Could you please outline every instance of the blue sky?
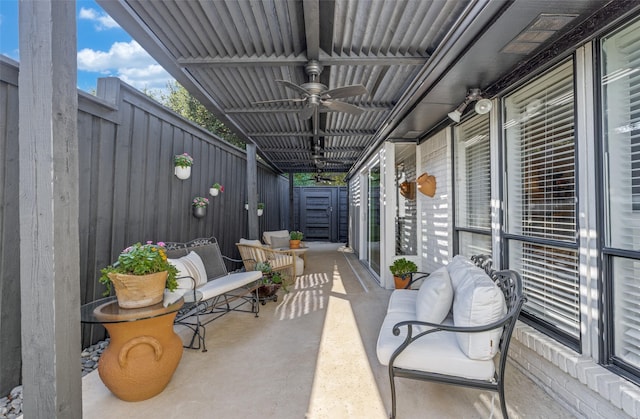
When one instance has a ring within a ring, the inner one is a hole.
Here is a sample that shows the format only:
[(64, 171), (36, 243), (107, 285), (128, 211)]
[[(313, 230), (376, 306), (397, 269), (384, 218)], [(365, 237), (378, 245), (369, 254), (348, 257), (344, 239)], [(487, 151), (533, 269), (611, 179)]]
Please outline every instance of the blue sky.
[[(114, 76), (139, 89), (147, 89), (155, 93), (165, 88), (168, 81), (173, 80), (135, 41), (92, 0), (76, 0), (76, 13), (78, 49), (78, 88), (87, 91), (95, 90), (98, 77)], [(7, 56), (19, 62), (18, 37), (18, 0), (0, 0), (0, 54)]]

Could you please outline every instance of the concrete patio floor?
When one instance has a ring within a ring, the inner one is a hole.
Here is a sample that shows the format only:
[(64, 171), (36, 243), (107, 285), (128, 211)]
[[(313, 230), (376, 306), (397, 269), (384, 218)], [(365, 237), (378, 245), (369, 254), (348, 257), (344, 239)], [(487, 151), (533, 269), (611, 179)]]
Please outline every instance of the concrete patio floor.
[[(375, 349), (377, 336), (391, 291), (382, 289), (371, 278), (353, 255), (337, 244), (311, 243), (304, 275), (300, 276), (287, 295), (280, 291), (278, 301), (261, 306), (259, 318), (243, 313), (231, 313), (207, 325), (207, 352), (186, 349), (171, 382), (161, 394), (143, 402), (127, 402), (116, 399), (102, 383), (96, 370), (83, 378), (83, 416), (90, 419), (109, 418), (279, 418), (366, 418), (387, 418), (391, 403), (387, 369), (378, 363)], [(398, 378), (398, 418), (490, 418), (492, 393)], [(568, 418), (575, 417), (513, 366), (508, 365), (506, 386), (507, 402), (510, 418)], [(494, 418), (501, 418), (498, 400), (496, 396)]]

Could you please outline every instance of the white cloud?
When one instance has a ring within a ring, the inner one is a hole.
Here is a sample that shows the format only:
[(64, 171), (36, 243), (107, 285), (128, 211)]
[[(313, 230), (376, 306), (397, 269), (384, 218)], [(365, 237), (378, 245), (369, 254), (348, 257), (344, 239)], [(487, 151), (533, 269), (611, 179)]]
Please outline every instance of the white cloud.
[(79, 19), (89, 20), (94, 22), (96, 30), (103, 30), (117, 28), (121, 28), (109, 15), (100, 12), (94, 9), (82, 7), (79, 13)]
[(100, 73), (105, 76), (114, 76), (139, 89), (165, 89), (168, 81), (174, 79), (135, 41), (129, 42), (115, 42), (108, 51), (102, 51), (85, 48), (77, 53), (78, 70)]

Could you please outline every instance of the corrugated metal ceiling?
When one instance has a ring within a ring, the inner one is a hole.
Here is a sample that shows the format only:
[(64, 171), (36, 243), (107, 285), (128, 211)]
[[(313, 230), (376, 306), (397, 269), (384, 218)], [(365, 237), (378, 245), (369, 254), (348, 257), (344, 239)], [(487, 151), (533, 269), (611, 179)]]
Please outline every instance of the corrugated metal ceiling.
[[(430, 79), (437, 84), (447, 68), (437, 69), (443, 61), (443, 49), (456, 42), (470, 43), (512, 2), (481, 0), (232, 0), (196, 1), (98, 0), (102, 7), (178, 80), (243, 138), (256, 144), (260, 155), (282, 172), (332, 171), (345, 172), (375, 144), (387, 126), (398, 124), (416, 105), (416, 93), (426, 89), (424, 81)], [(361, 84), (366, 87), (368, 94), (335, 99), (364, 109), (360, 115), (334, 111), (321, 112), (310, 119), (301, 119), (300, 112), (305, 105), (298, 102), (259, 104), (254, 102), (301, 97), (300, 93), (275, 80), (287, 80), (299, 86), (311, 80), (304, 66), (316, 59), (322, 67), (318, 80), (330, 89)], [(544, 9), (558, 8), (558, 3), (570, 3), (580, 13), (587, 13), (598, 1), (555, 2), (530, 0), (513, 4), (530, 5), (532, 17)], [(456, 106), (459, 94), (429, 100), (446, 111)], [(492, 69), (494, 76), (523, 57), (514, 56), (498, 69)], [(464, 54), (467, 45), (460, 45), (456, 54)], [(448, 57), (452, 66), (458, 57)]]

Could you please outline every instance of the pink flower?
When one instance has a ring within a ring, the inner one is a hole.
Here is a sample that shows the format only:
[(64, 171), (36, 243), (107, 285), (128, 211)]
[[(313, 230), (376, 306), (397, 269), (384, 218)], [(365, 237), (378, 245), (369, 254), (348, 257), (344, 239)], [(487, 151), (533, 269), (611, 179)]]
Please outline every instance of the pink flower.
[(165, 242), (158, 242), (157, 245), (161, 247), (165, 247), (166, 246)]
[(154, 242), (150, 241), (147, 241), (146, 244), (151, 244)]

